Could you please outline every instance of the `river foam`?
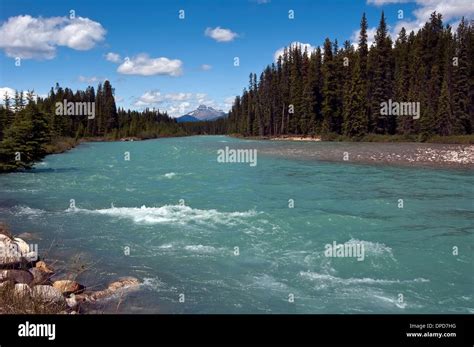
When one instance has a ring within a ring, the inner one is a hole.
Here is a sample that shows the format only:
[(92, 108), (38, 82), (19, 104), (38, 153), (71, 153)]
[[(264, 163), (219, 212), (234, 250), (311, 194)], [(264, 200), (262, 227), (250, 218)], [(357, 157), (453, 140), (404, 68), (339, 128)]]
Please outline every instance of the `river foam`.
[(69, 208), (65, 212), (76, 213), (82, 213), (104, 215), (119, 218), (132, 220), (135, 224), (168, 224), (172, 223), (176, 224), (185, 225), (193, 222), (199, 224), (235, 224), (246, 218), (256, 216), (257, 212), (252, 210), (244, 212), (221, 212), (214, 209), (203, 210), (180, 205), (165, 205), (161, 207), (148, 207), (144, 205), (140, 207), (113, 207), (105, 209), (99, 209), (93, 210), (77, 208)]

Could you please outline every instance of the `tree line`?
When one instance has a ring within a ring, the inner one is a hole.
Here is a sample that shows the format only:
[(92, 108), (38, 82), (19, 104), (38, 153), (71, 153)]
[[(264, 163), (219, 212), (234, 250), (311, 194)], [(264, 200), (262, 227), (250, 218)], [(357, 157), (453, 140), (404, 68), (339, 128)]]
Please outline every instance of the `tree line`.
[[(5, 172), (31, 168), (34, 163), (40, 160), (48, 153), (57, 151), (58, 144), (65, 139), (74, 139), (74, 142), (84, 138), (92, 139), (97, 138), (115, 140), (123, 138), (132, 137), (143, 139), (164, 136), (174, 136), (183, 135), (184, 131), (173, 118), (162, 112), (148, 109), (141, 111), (127, 110), (116, 107), (114, 90), (108, 80), (98, 86), (97, 91), (91, 86), (75, 92), (69, 88), (63, 88), (57, 84), (45, 98), (35, 96), (33, 90), (26, 93), (16, 91), (12, 100), (6, 93), (0, 109), (0, 172)], [(65, 114), (58, 111), (57, 103), (62, 104), (73, 103), (77, 105), (94, 105), (94, 118), (87, 114)]]
[[(455, 33), (449, 25), (444, 26), (441, 14), (434, 12), (427, 23), (417, 32), (407, 33), (403, 27), (394, 43), (390, 37), (383, 11), (373, 42), (369, 50), (367, 32), (368, 26), (366, 15), (362, 16), (357, 48), (346, 40), (340, 49), (337, 40), (325, 39), (323, 47), (311, 52), (299, 45), (287, 47), (277, 61), (266, 67), (258, 78), (255, 73), (250, 74), (249, 85), (235, 101), (226, 121), (211, 127), (203, 123), (205, 129), (219, 133), (233, 133), (248, 136), (278, 136), (287, 134), (341, 136), (356, 139), (372, 134), (392, 135), (397, 134), (423, 140), (436, 136), (472, 134), (474, 123), (474, 26), (463, 18)], [(399, 103), (410, 102), (419, 103), (420, 113), (418, 118), (391, 112), (381, 112), (381, 104), (391, 102)]]

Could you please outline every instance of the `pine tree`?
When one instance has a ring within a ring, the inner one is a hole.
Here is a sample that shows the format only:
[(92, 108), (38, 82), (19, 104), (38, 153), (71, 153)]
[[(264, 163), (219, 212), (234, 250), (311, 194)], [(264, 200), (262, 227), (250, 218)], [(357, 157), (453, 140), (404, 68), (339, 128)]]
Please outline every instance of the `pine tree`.
[(366, 134), (368, 130), (368, 119), (366, 115), (365, 98), (364, 93), (365, 87), (365, 83), (361, 78), (359, 62), (357, 63), (354, 70), (354, 76), (352, 79), (347, 103), (345, 107), (344, 118), (344, 134), (351, 137), (360, 138)]
[[(456, 46), (456, 55), (453, 59), (453, 77), (454, 81), (453, 83), (454, 89), (452, 98), (453, 102), (453, 112), (454, 118), (458, 121), (461, 126), (460, 131), (465, 134), (471, 134), (473, 125), (469, 114), (469, 65), (467, 48), (468, 32), (467, 23), (463, 17), (457, 29)], [(452, 63), (449, 60), (448, 63)]]
[(455, 128), (456, 124), (455, 120), (453, 116), (452, 108), (449, 91), (448, 82), (447, 76), (445, 76), (442, 86), (441, 93), (438, 103), (437, 111), (435, 119), (435, 124), (438, 135), (447, 136), (452, 134)]
[[(410, 77), (409, 70), (409, 51), (410, 49), (408, 39), (405, 28), (402, 28), (395, 43), (394, 52), (395, 59), (394, 82), (394, 99), (400, 102), (414, 102), (414, 100), (409, 100), (408, 90), (407, 87), (409, 84)], [(397, 119), (397, 132), (406, 135), (413, 133), (413, 117), (407, 116), (399, 116)]]
[(305, 48), (302, 58), (302, 64), (301, 68), (302, 80), (300, 83), (302, 86), (302, 93), (300, 102), (301, 102), (299, 113), (299, 120), (297, 126), (296, 125), (297, 132), (306, 135), (308, 134), (311, 126), (310, 122), (314, 119), (314, 96), (313, 91), (314, 77), (313, 73), (310, 68), (310, 57), (309, 59), (307, 48)]
[(102, 106), (101, 110), (103, 119), (104, 119), (105, 133), (109, 133), (118, 128), (118, 119), (115, 101), (114, 96), (114, 92), (109, 81), (107, 79), (103, 85), (103, 95), (101, 100)]
[(339, 117), (339, 113), (337, 95), (337, 89), (336, 84), (337, 84), (333, 54), (332, 44), (328, 37), (326, 39), (324, 45), (323, 72), (323, 85), (322, 92), (323, 96), (322, 111), (322, 115), (323, 119), (321, 132), (325, 134), (337, 131), (337, 120)]
[(375, 47), (369, 52), (373, 59), (372, 70), (373, 68), (373, 75), (371, 81), (371, 103), (372, 127), (375, 133), (383, 134), (388, 133), (393, 133), (395, 130), (395, 117), (392, 115), (382, 115), (380, 111), (381, 103), (386, 102), (391, 98), (392, 65), (391, 58), (391, 42), (385, 20), (384, 12), (382, 12), (381, 19), (375, 35)]

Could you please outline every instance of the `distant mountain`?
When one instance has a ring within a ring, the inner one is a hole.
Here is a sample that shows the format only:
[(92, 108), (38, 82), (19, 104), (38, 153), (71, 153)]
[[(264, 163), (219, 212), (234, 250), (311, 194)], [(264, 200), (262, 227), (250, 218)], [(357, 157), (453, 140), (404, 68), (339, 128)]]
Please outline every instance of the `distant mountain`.
[[(225, 117), (227, 114), (221, 110), (217, 110), (211, 107), (208, 107), (204, 105), (200, 105), (196, 110), (190, 112), (183, 116), (178, 118), (179, 119), (183, 119), (183, 117), (187, 117), (189, 116), (195, 119), (197, 119), (197, 121), (203, 121), (214, 120), (218, 118)], [(186, 121), (196, 121), (194, 120), (183, 120)]]
[(183, 116), (176, 118), (177, 123), (192, 122), (196, 122), (201, 121), (195, 117), (194, 117), (190, 115), (183, 115)]

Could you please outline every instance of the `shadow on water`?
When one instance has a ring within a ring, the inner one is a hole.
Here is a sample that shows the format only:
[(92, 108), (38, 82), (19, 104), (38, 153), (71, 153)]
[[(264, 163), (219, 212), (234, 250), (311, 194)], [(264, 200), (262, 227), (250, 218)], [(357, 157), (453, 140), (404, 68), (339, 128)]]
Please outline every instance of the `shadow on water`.
[(60, 173), (75, 172), (79, 171), (79, 169), (74, 167), (69, 167), (71, 168), (65, 167), (67, 168), (34, 168), (30, 170), (23, 171), (23, 173)]
[(8, 209), (13, 207), (17, 205), (18, 205), (19, 201), (15, 199), (0, 199), (0, 209)]

